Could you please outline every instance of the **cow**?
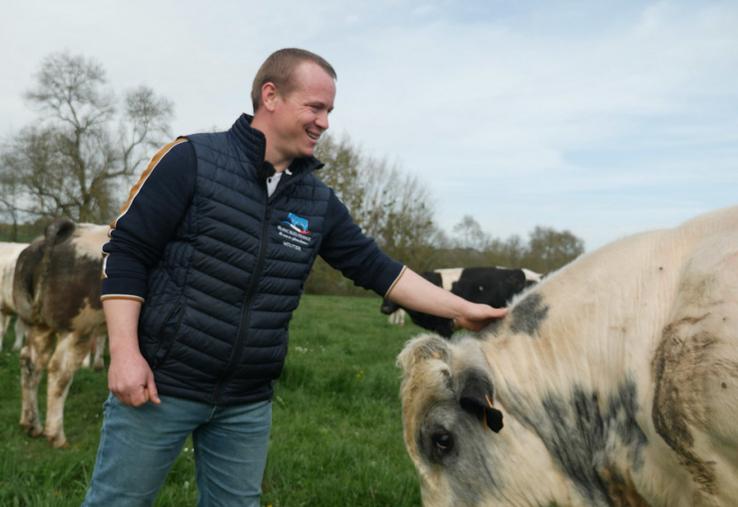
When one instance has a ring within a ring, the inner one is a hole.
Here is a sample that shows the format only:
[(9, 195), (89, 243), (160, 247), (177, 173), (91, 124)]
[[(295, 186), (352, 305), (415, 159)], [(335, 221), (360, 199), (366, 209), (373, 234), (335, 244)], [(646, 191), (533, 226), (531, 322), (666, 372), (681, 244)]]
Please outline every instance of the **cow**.
[[(102, 256), (101, 247), (107, 239), (108, 227), (90, 224), (75, 224), (67, 219), (58, 219), (48, 226), (43, 237), (34, 241), (20, 254), (16, 265), (13, 296), (18, 314), (27, 330), (26, 342), (20, 353), (22, 400), (20, 423), (33, 437), (44, 434), (54, 447), (66, 446), (63, 424), (64, 403), (75, 372), (90, 349), (92, 339), (106, 333), (104, 317), (99, 296), (101, 277)], [(45, 425), (42, 430), (38, 408), (37, 393), (40, 377), (44, 368), (48, 368), (47, 389), (47, 415)]]
[[(419, 273), (428, 281), (470, 301), (477, 303), (484, 303), (498, 308), (505, 307), (515, 294), (541, 280), (541, 275), (527, 269), (515, 269), (499, 267), (472, 267), (468, 268), (453, 268), (439, 269)], [(391, 316), (399, 310), (405, 310), (416, 325), (446, 337), (450, 337), (455, 329), (453, 320), (403, 308), (385, 297), (380, 308), (381, 312)]]
[[(29, 245), (26, 243), (0, 242), (0, 329), (4, 337), (16, 312), (12, 296), (13, 290), (13, 281), (16, 262), (21, 251)], [(24, 331), (21, 319), (16, 319), (15, 328), (15, 338), (13, 349), (16, 350), (20, 349), (24, 335)], [(3, 341), (0, 337), (0, 352), (3, 347)]]
[(419, 474), (425, 506), (507, 506), (738, 506), (738, 218), (738, 206), (700, 216), (676, 228), (645, 233), (622, 239), (576, 260), (514, 299), (508, 315), (479, 333), (455, 337), (451, 342), (436, 335), (419, 336), (407, 343), (397, 360), (403, 371), (401, 394), (405, 446)]

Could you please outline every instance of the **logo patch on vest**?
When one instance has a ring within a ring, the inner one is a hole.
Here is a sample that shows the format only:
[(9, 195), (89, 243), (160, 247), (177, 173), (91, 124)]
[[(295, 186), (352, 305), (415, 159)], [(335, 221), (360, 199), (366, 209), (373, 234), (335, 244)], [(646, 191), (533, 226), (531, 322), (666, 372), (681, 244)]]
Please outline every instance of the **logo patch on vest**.
[(282, 244), (287, 247), (301, 251), (303, 246), (309, 246), (311, 238), (311, 232), (309, 229), (309, 220), (289, 212), (287, 219), (277, 226), (278, 234), (283, 240)]

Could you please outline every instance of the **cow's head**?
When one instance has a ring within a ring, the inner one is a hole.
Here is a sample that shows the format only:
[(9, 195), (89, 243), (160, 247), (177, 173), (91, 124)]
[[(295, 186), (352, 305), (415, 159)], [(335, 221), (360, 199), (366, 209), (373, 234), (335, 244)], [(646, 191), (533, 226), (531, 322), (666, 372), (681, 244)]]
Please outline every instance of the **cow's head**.
[(494, 389), (489, 366), (477, 340), (469, 337), (449, 342), (436, 335), (424, 335), (409, 341), (398, 357), (398, 364), (403, 370), (401, 393), (403, 412), (404, 438), (407, 449), (420, 475), (424, 504), (429, 505), (479, 505), (485, 499), (479, 498), (479, 483), (495, 481), (494, 458), (487, 451), (487, 446), (492, 445), (502, 427), (502, 414), (494, 403)]

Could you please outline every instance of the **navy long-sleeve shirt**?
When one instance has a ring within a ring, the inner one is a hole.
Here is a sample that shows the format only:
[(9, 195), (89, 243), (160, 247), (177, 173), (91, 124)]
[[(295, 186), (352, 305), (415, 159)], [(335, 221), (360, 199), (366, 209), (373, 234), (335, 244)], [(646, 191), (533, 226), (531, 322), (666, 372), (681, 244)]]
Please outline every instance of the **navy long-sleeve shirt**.
[[(111, 226), (111, 240), (102, 247), (104, 253), (102, 299), (115, 298), (127, 298), (144, 301), (146, 295), (148, 272), (159, 260), (164, 249), (185, 217), (193, 196), (197, 173), (197, 161), (194, 150), (186, 139), (179, 139), (162, 148), (154, 157), (136, 185), (132, 188), (129, 198), (120, 215)], [(330, 264), (359, 285), (383, 295), (387, 294), (399, 277), (404, 267), (381, 251), (373, 240), (365, 235), (353, 221), (345, 205), (331, 192), (324, 236), (319, 253)]]

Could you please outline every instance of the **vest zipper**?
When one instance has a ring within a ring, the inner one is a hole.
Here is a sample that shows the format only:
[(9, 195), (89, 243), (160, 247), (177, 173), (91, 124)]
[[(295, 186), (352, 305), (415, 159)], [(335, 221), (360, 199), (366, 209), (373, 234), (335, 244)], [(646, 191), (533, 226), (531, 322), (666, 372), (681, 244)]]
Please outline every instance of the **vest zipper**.
[(271, 209), (268, 202), (265, 206), (257, 262), (248, 288), (244, 298), (242, 312), (235, 343), (228, 363), (223, 373), (216, 386), (214, 398), (215, 404), (219, 402), (223, 387), (233, 374), (233, 369), (239, 360), (245, 344), (246, 339), (245, 335), (248, 330), (248, 323), (250, 319), (250, 307), (251, 299), (260, 280), (266, 254), (268, 239), (268, 231), (271, 215)]
[(250, 301), (261, 277), (261, 273), (265, 259), (268, 241), (267, 235), (271, 217), (271, 204), (284, 188), (302, 179), (308, 173), (313, 171), (303, 171), (294, 175), (287, 182), (281, 181), (271, 196), (267, 196), (262, 226), (259, 250), (256, 267), (252, 275), (251, 282), (244, 297), (243, 307), (236, 340), (228, 363), (223, 373), (216, 384), (214, 395), (214, 403), (218, 404), (224, 386), (233, 374), (233, 369), (240, 357), (245, 344), (246, 337), (244, 335), (248, 330), (248, 323), (250, 319)]

